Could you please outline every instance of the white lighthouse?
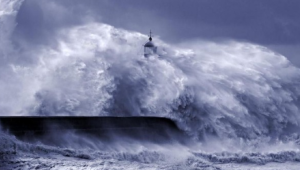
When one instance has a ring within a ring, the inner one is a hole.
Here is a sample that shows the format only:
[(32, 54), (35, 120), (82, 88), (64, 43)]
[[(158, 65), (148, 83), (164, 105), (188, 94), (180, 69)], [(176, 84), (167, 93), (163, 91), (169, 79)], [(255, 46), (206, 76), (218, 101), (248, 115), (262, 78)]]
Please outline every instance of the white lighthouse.
[(157, 50), (157, 48), (154, 44), (152, 40), (152, 35), (151, 35), (152, 33), (150, 29), (149, 41), (144, 45), (144, 56), (147, 58), (152, 55), (155, 54), (156, 54)]

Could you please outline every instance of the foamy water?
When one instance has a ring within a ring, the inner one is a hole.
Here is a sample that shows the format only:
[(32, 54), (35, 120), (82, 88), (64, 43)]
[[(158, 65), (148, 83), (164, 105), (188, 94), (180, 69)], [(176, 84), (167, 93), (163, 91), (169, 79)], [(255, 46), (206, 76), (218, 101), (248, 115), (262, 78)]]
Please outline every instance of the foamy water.
[[(70, 165), (79, 166), (77, 160), (82, 151), (85, 156), (82, 165), (94, 166), (93, 162), (101, 160), (104, 164), (96, 164), (94, 168), (106, 165), (106, 158), (112, 161), (115, 168), (125, 165), (134, 169), (173, 169), (177, 166), (182, 169), (191, 168), (226, 168), (223, 164), (249, 164), (260, 165), (272, 162), (291, 162), (291, 168), (294, 163), (299, 161), (299, 127), (300, 119), (298, 107), (299, 85), (299, 69), (292, 65), (285, 57), (259, 45), (243, 42), (230, 41), (220, 42), (194, 41), (181, 44), (168, 44), (159, 39), (154, 37), (154, 41), (159, 47), (159, 54), (147, 59), (143, 57), (143, 45), (147, 39), (146, 35), (116, 28), (102, 23), (91, 22), (81, 25), (58, 30), (53, 38), (57, 43), (57, 47), (47, 46), (32, 49), (26, 46), (18, 46), (18, 40), (12, 41), (11, 37), (14, 33), (15, 19), (22, 1), (0, 0), (0, 58), (1, 62), (0, 85), (0, 104), (1, 116), (31, 115), (48, 116), (66, 115), (133, 116), (156, 116), (172, 118), (177, 123), (179, 127), (200, 143), (193, 152), (188, 148), (169, 147), (172, 152), (180, 154), (180, 150), (185, 150), (183, 157), (169, 159), (168, 152), (148, 146), (141, 150), (133, 152), (123, 148), (113, 152), (103, 153), (97, 150), (93, 155), (81, 148), (69, 146), (72, 150), (67, 160)], [(18, 148), (15, 157), (10, 160), (21, 160), (20, 167), (27, 162), (35, 162), (24, 155), (30, 154), (33, 158), (38, 155), (38, 160), (44, 164), (54, 164), (61, 161), (55, 157), (64, 157), (66, 148), (59, 148), (34, 144), (25, 144), (8, 135), (2, 136), (10, 143), (12, 148)], [(24, 145), (32, 149), (22, 149)]]

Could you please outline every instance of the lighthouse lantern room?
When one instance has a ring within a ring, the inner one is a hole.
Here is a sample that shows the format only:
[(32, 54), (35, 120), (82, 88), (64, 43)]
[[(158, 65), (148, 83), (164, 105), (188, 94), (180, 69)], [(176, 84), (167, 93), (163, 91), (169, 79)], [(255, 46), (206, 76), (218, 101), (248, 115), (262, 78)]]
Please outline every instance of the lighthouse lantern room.
[(157, 48), (154, 44), (152, 40), (152, 33), (150, 30), (149, 40), (144, 46), (144, 56), (147, 58), (152, 55), (155, 54), (156, 54), (157, 50)]

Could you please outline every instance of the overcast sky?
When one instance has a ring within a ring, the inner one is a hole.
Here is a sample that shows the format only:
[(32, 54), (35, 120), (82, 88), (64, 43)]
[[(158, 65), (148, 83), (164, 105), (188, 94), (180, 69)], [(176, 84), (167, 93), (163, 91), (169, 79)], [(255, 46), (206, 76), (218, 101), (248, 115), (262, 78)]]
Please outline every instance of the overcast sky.
[(300, 58), (298, 54), (300, 53), (300, 0), (194, 0), (153, 0), (149, 1), (135, 0), (31, 0), (25, 0), (18, 14), (17, 19), (18, 24), (14, 35), (30, 45), (55, 45), (55, 41), (52, 38), (56, 31), (62, 28), (81, 24), (91, 21), (97, 21), (106, 23), (116, 27), (139, 32), (147, 34), (151, 28), (155, 35), (168, 43), (175, 44), (197, 39), (201, 39), (215, 41), (231, 40), (244, 41), (263, 45), (283, 54), (295, 65), (300, 66)]

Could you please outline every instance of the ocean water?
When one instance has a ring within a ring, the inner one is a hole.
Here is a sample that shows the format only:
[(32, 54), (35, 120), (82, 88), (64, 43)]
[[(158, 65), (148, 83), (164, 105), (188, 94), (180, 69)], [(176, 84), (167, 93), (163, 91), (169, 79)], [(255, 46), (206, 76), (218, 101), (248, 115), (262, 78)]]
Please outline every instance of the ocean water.
[(0, 0), (0, 116), (151, 116), (166, 117), (175, 121), (179, 128), (187, 134), (196, 144), (189, 146), (174, 142), (161, 145), (138, 141), (124, 141), (123, 136), (117, 137), (120, 142), (105, 146), (96, 138), (77, 136), (71, 133), (61, 137), (63, 142), (58, 146), (39, 143), (28, 143), (17, 139), (7, 132), (0, 132), (0, 169), (200, 169), (300, 169), (299, 135), (299, 89), (300, 69), (294, 66), (283, 56), (265, 47), (247, 42), (227, 41), (221, 42), (193, 41), (180, 44), (168, 44), (154, 37), (154, 41), (158, 47), (158, 54), (144, 59), (142, 46), (148, 37), (140, 33), (124, 30), (99, 22), (92, 22), (57, 30), (54, 37), (55, 46), (40, 45), (36, 47), (28, 46), (15, 35), (16, 19), (22, 1), (12, 0)]

